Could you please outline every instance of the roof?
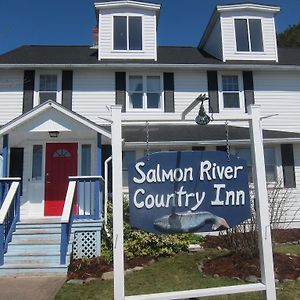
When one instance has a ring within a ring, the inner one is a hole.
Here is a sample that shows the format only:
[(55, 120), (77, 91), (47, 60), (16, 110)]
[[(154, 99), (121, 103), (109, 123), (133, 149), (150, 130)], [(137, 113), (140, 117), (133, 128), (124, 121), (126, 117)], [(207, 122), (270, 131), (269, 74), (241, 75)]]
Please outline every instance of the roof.
[(97, 132), (101, 134), (106, 137), (111, 138), (111, 133), (105, 128), (100, 126), (96, 124), (90, 120), (75, 112), (70, 110), (63, 106), (58, 103), (51, 100), (49, 100), (35, 107), (28, 112), (17, 117), (6, 124), (0, 127), (0, 136), (5, 134), (16, 127), (25, 122), (34, 118), (47, 110), (52, 109), (60, 112), (76, 121)]
[(259, 61), (230, 61), (224, 62), (217, 59), (202, 51), (195, 47), (180, 47), (164, 46), (158, 47), (158, 61), (148, 60), (98, 60), (98, 50), (85, 46), (33, 46), (22, 46), (0, 56), (0, 68), (9, 65), (12, 67), (18, 67), (26, 65), (37, 67), (37, 65), (70, 65), (71, 68), (74, 65), (95, 65), (95, 66), (131, 63), (137, 65), (149, 64), (154, 65), (174, 64), (175, 65), (214, 65), (218, 66), (231, 65), (264, 65), (281, 66), (285, 65), (290, 66), (300, 66), (300, 48), (279, 48), (278, 51), (279, 62)]
[[(224, 125), (210, 125), (206, 126), (188, 125), (149, 125), (149, 145), (172, 145), (176, 146), (181, 145), (189, 145), (222, 144), (226, 145), (226, 130)], [(133, 144), (146, 144), (146, 131), (145, 127), (134, 125), (136, 126), (122, 126), (122, 136), (124, 140), (128, 145)], [(284, 139), (285, 141), (291, 141), (300, 142), (300, 133), (288, 132), (269, 130), (263, 130), (263, 137), (265, 142), (276, 143), (282, 143)], [(232, 126), (229, 126), (229, 141), (236, 144), (249, 143), (250, 137), (249, 132), (249, 128)]]

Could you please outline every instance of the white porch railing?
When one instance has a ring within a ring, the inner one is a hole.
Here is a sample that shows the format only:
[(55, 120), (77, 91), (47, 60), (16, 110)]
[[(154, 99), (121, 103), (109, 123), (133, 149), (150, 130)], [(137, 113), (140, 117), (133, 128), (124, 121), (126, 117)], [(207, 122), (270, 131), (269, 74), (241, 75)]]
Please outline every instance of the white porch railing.
[(90, 219), (99, 220), (102, 213), (102, 188), (104, 180), (102, 176), (79, 176), (73, 177), (69, 177), (69, 183), (67, 192), (63, 211), (61, 219), (61, 235), (60, 258), (60, 263), (65, 265), (66, 261), (66, 257), (73, 223), (74, 219)]

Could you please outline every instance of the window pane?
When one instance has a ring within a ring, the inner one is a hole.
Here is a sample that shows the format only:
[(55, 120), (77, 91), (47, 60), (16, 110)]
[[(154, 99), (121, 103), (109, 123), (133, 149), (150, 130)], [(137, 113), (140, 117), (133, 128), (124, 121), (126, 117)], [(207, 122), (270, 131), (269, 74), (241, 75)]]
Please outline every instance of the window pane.
[(49, 100), (51, 100), (56, 101), (57, 95), (56, 91), (55, 93), (53, 92), (40, 92), (39, 94), (40, 104), (45, 102)]
[(231, 76), (222, 76), (222, 81), (223, 91), (239, 91), (238, 76), (233, 75)]
[(114, 50), (127, 50), (127, 17), (125, 16), (114, 16)]
[(266, 165), (265, 169), (266, 171), (266, 178), (267, 182), (275, 182), (276, 180), (276, 167), (273, 165)]
[(57, 91), (57, 75), (41, 75), (40, 78), (40, 91)]
[(237, 51), (249, 51), (248, 31), (247, 28), (247, 20), (245, 19), (235, 19), (235, 27), (236, 41)]
[(143, 108), (143, 94), (141, 93), (132, 93), (129, 95), (130, 99), (130, 103), (132, 108)]
[(265, 164), (270, 165), (274, 165), (276, 164), (275, 159), (275, 149), (273, 148), (264, 148), (264, 152)]
[(132, 50), (142, 50), (142, 18), (140, 17), (129, 17), (129, 49)]
[(263, 51), (263, 44), (262, 31), (261, 20), (259, 19), (250, 19), (249, 22), (250, 39), (251, 43), (251, 51)]
[(239, 93), (223, 93), (223, 100), (224, 108), (240, 108)]
[(250, 149), (246, 148), (240, 148), (242, 149), (237, 149), (236, 152), (237, 157), (244, 159), (247, 161), (247, 165), (250, 166), (252, 166), (252, 162), (251, 153)]
[(91, 174), (91, 145), (87, 144), (86, 145), (82, 145), (81, 164), (81, 172), (82, 176), (90, 176)]
[(147, 93), (147, 108), (151, 109), (156, 108), (160, 108), (160, 93)]
[(138, 91), (143, 91), (143, 80), (142, 76), (130, 76), (129, 79), (129, 89), (131, 92)]
[(148, 76), (147, 79), (147, 91), (150, 92), (160, 92), (161, 88), (160, 87), (160, 76)]
[(41, 179), (42, 175), (42, 145), (33, 145), (33, 150), (32, 169), (32, 179), (39, 180)]

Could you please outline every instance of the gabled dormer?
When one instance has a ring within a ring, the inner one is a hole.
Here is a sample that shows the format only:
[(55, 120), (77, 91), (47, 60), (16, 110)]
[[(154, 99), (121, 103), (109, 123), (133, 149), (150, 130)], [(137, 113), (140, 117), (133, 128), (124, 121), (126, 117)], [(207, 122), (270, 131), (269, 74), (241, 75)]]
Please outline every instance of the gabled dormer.
[(160, 5), (151, 3), (123, 0), (125, 1), (115, 1), (95, 3), (98, 21), (98, 56), (99, 60), (108, 59), (126, 59), (157, 60), (157, 37), (156, 33), (159, 14), (160, 9)]
[(277, 43), (274, 16), (280, 11), (279, 7), (254, 4), (238, 4), (232, 5), (217, 6), (213, 14), (200, 43), (198, 47), (217, 58), (224, 61), (239, 61), (244, 60), (271, 61), (278, 62), (277, 47)]

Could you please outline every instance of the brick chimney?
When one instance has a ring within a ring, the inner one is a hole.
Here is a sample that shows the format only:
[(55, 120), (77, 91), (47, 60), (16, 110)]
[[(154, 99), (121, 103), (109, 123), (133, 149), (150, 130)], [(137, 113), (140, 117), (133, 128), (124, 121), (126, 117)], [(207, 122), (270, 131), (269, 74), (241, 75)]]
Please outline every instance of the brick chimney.
[(99, 32), (97, 24), (96, 27), (95, 25), (92, 31), (93, 37), (93, 47), (98, 47), (98, 36)]

